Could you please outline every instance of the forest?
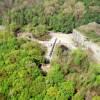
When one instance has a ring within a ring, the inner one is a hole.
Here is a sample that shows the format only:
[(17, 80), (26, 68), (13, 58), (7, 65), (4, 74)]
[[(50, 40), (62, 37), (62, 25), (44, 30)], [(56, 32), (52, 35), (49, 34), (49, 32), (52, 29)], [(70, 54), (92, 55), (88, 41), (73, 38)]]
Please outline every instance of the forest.
[(94, 61), (88, 56), (88, 52), (86, 52), (80, 48), (72, 51), (63, 49), (63, 47), (58, 45), (56, 48), (55, 54), (50, 64), (50, 69), (47, 73), (40, 69), (41, 65), (45, 64), (45, 60), (46, 48), (37, 42), (33, 42), (23, 38), (18, 38), (18, 33), (27, 32), (31, 32), (34, 37), (40, 40), (47, 40), (51, 37), (48, 35), (49, 31), (60, 32), (67, 34), (72, 33), (73, 29), (77, 27), (91, 22), (95, 22), (100, 23), (100, 0), (0, 0), (0, 26), (4, 26), (6, 28), (0, 30), (0, 100), (100, 100), (100, 64), (98, 64)]

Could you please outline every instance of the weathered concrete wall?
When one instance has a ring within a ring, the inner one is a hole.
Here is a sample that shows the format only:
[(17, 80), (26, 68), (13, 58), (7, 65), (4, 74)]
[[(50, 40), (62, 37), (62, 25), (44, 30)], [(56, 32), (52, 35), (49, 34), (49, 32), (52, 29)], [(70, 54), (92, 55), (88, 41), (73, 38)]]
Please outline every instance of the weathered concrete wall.
[(83, 47), (89, 51), (94, 59), (95, 60), (100, 63), (100, 46), (99, 45), (95, 43), (90, 41), (91, 40), (88, 40), (86, 36), (85, 36), (81, 33), (78, 31), (74, 29), (73, 32), (73, 40), (79, 45)]

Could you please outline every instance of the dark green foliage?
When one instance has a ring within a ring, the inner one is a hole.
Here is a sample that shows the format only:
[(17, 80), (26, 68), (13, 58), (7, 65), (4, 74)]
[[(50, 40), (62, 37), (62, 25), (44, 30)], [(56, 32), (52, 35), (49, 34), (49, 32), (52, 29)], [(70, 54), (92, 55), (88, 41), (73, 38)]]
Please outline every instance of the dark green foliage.
[[(99, 13), (98, 7), (96, 11), (90, 9), (91, 6), (94, 7), (100, 6), (100, 2), (97, 0), (93, 1), (95, 0), (75, 0), (69, 1), (71, 0), (65, 1), (67, 0), (57, 0), (49, 1), (45, 0), (37, 1), (31, 0), (31, 2), (27, 1), (25, 5), (23, 0), (21, 1), (16, 2), (18, 3), (13, 2), (8, 6), (12, 6), (9, 8), (11, 9), (5, 10), (6, 14), (3, 14), (3, 23), (7, 25), (14, 23), (18, 26), (23, 27), (23, 26), (31, 23), (33, 27), (34, 26), (35, 27), (42, 24), (42, 25), (46, 25), (48, 28), (48, 30), (51, 30), (65, 32), (67, 33), (72, 31), (72, 29), (83, 24), (85, 24), (91, 22), (96, 21), (100, 19), (100, 15), (97, 13)], [(76, 6), (78, 6), (79, 12), (77, 11)], [(16, 8), (17, 4), (19, 6)], [(4, 2), (2, 3), (6, 3), (6, 4), (8, 3)], [(10, 2), (9, 0), (8, 2)]]
[(2, 23), (2, 17), (0, 17), (0, 26)]
[(73, 20), (73, 16), (71, 15), (67, 15), (60, 14), (52, 16), (51, 16), (49, 20), (49, 28), (55, 31), (61, 32), (59, 31), (63, 32), (67, 32), (65, 33), (70, 32), (71, 32), (73, 28), (74, 23)]

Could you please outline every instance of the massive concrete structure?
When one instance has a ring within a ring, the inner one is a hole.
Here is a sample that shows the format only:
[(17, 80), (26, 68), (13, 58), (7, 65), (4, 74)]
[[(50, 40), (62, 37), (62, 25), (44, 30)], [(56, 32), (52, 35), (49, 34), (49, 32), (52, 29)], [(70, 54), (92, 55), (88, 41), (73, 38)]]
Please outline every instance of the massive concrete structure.
[(30, 40), (33, 41), (35, 41), (43, 45), (47, 48), (47, 51), (45, 57), (48, 61), (51, 61), (53, 56), (53, 54), (55, 50), (56, 45), (63, 45), (69, 49), (70, 50), (76, 49), (76, 47), (73, 42), (72, 34), (57, 33), (51, 32), (50, 33), (50, 34), (52, 38), (48, 41), (41, 41), (39, 40), (34, 38), (31, 33), (24, 33), (20, 36), (24, 38), (25, 38), (25, 37)]
[(74, 29), (73, 32), (73, 39), (77, 44), (77, 45), (82, 47), (89, 51), (89, 52), (93, 59), (99, 63), (100, 63), (100, 45), (99, 45), (95, 43), (90, 40), (88, 40), (88, 38), (83, 34), (81, 34), (83, 33), (79, 31)]
[(51, 40), (45, 43), (44, 46), (46, 43), (47, 48), (47, 52), (46, 57), (49, 61), (51, 61), (53, 56), (53, 53), (55, 50), (56, 45), (63, 45), (69, 49), (70, 50), (76, 49), (76, 47), (73, 42), (72, 39), (72, 34), (56, 33), (50, 32), (50, 34), (52, 38)]

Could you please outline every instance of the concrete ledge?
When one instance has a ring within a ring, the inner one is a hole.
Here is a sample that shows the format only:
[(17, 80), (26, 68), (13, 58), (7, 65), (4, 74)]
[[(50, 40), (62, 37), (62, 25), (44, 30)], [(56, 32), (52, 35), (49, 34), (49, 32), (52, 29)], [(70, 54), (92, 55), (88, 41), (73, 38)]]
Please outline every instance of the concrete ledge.
[(77, 44), (78, 42), (78, 45), (83, 47), (90, 52), (91, 52), (91, 54), (94, 59), (95, 60), (100, 63), (100, 46), (97, 44), (89, 40), (87, 40), (89, 39), (80, 32), (74, 29), (73, 32), (73, 39)]

